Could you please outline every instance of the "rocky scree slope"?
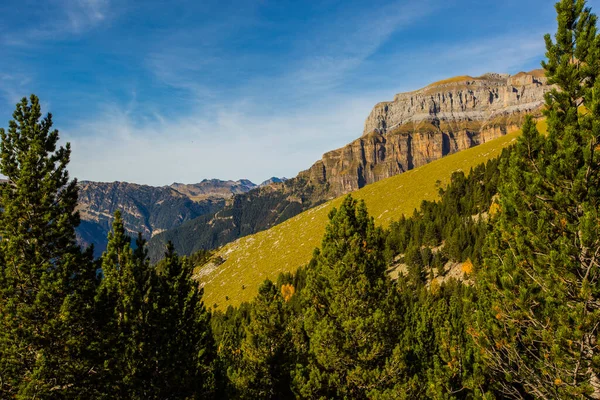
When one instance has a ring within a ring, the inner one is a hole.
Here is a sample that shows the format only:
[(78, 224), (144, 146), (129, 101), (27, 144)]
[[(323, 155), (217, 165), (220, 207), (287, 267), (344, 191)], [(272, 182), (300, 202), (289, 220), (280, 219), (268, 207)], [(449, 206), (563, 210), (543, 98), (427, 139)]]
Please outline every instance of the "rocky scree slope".
[(342, 148), (328, 152), (307, 170), (300, 172), (298, 176), (281, 183), (272, 183), (248, 193), (234, 196), (232, 204), (211, 215), (206, 215), (187, 222), (176, 228), (154, 236), (149, 244), (150, 257), (154, 261), (161, 259), (167, 241), (172, 241), (180, 254), (188, 255), (201, 249), (213, 249), (244, 236), (267, 229), (321, 203), (370, 184), (426, 164), (442, 157), (483, 143), (519, 129), (527, 113), (540, 117), (545, 93), (551, 89), (541, 69), (513, 75), (489, 73), (480, 77), (461, 76), (438, 82), (416, 91), (398, 94), (392, 101), (377, 104), (366, 120), (362, 136)]
[(232, 181), (224, 181), (213, 179), (194, 184), (175, 183), (169, 186), (157, 187), (124, 182), (113, 182), (109, 183), (85, 181), (79, 182), (79, 200), (78, 207), (81, 217), (81, 223), (77, 230), (79, 244), (86, 246), (93, 243), (96, 257), (100, 255), (106, 246), (108, 233), (112, 226), (114, 211), (120, 210), (128, 233), (135, 237), (139, 231), (148, 239), (160, 232), (177, 227), (184, 222), (206, 214), (211, 214), (224, 207), (235, 194), (245, 193), (257, 186), (248, 180)]

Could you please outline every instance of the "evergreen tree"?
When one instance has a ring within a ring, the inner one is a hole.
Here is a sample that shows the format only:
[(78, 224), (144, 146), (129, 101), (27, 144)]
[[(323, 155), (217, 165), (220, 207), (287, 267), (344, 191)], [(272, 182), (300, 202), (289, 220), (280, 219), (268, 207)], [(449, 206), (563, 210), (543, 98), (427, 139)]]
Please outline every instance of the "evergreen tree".
[(253, 304), (251, 315), (251, 321), (246, 328), (246, 336), (241, 346), (241, 356), (240, 365), (230, 373), (231, 378), (237, 389), (240, 398), (255, 399), (279, 399), (294, 398), (291, 389), (290, 368), (291, 358), (290, 333), (287, 326), (285, 304), (280, 292), (272, 282), (267, 280), (260, 286), (258, 295)]
[(120, 212), (116, 211), (113, 223), (113, 228), (108, 237), (107, 248), (102, 257), (102, 272), (103, 278), (96, 297), (98, 319), (101, 323), (103, 343), (100, 350), (104, 363), (104, 370), (99, 382), (103, 388), (103, 395), (108, 398), (145, 398), (145, 388), (144, 381), (147, 377), (147, 371), (149, 362), (147, 337), (150, 330), (146, 322), (150, 309), (150, 290), (153, 279), (153, 271), (150, 267), (145, 254), (143, 238), (138, 238), (138, 246), (134, 254), (131, 248), (130, 237), (126, 234)]
[(146, 393), (145, 398), (152, 399), (179, 398), (205, 398), (214, 396), (218, 386), (218, 374), (216, 370), (216, 351), (210, 327), (210, 315), (202, 303), (202, 291), (192, 277), (192, 267), (186, 259), (178, 258), (173, 246), (169, 241), (160, 272), (157, 276), (152, 288), (151, 299), (152, 308), (147, 319), (150, 331), (149, 348), (152, 354), (150, 374), (145, 382)]
[(531, 119), (527, 120), (520, 138), (508, 161), (501, 166), (502, 182), (499, 188), (499, 210), (494, 217), (494, 229), (488, 240), (485, 262), (479, 273), (481, 292), (477, 338), (490, 366), (499, 374), (501, 388), (506, 396), (521, 398), (532, 395), (539, 398), (600, 398), (598, 334), (600, 325), (600, 270), (598, 262), (600, 251), (600, 171), (600, 84), (597, 79), (600, 68), (600, 40), (596, 31), (596, 18), (582, 0), (563, 0), (556, 4), (558, 15), (558, 30), (553, 41), (550, 35), (546, 36), (547, 62), (542, 63), (550, 82), (558, 86), (546, 95), (547, 137), (540, 135)]
[(100, 375), (101, 397), (109, 398), (134, 399), (196, 398), (215, 395), (214, 349), (209, 326), (209, 316), (201, 302), (201, 292), (191, 277), (191, 265), (177, 256), (172, 246), (168, 247), (166, 257), (160, 266), (161, 272), (149, 264), (144, 239), (138, 234), (135, 251), (131, 247), (131, 240), (126, 234), (120, 212), (116, 211), (112, 230), (109, 234), (107, 248), (102, 257), (102, 280), (96, 297), (99, 321), (103, 327), (102, 333), (103, 341), (100, 352), (104, 362), (104, 368)]
[(359, 204), (348, 195), (338, 210), (332, 210), (320, 251), (316, 250), (313, 266), (308, 268), (306, 285), (302, 293), (305, 303), (304, 325), (309, 343), (308, 365), (299, 368), (295, 375), (296, 392), (302, 397), (313, 398), (364, 398), (377, 395), (400, 379), (403, 363), (395, 344), (400, 327), (399, 321), (396, 317), (397, 307), (395, 290), (386, 273), (386, 265), (383, 256), (384, 239), (382, 230), (374, 226), (373, 219), (368, 216), (364, 201)]
[(32, 95), (29, 103), (25, 97), (18, 103), (7, 131), (0, 129), (0, 172), (9, 180), (0, 187), (0, 315), (0, 398), (53, 398), (85, 396), (90, 376), (95, 370), (87, 352), (93, 339), (93, 324), (91, 319), (96, 277), (90, 251), (82, 253), (76, 242), (75, 229), (80, 221), (76, 207), (78, 192), (76, 179), (69, 181), (67, 167), (70, 157), (70, 146), (57, 147), (59, 135), (57, 130), (53, 130), (51, 113), (43, 119), (38, 97)]

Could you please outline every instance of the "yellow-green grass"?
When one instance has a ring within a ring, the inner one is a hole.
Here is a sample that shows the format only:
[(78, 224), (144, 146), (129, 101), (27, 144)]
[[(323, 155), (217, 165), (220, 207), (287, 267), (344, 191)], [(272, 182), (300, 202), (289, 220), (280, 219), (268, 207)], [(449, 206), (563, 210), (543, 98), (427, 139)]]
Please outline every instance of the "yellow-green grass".
[(471, 76), (465, 75), (461, 76), (458, 76), (438, 81), (433, 83), (427, 86), (434, 86), (451, 83), (467, 81), (477, 79), (481, 79), (479, 78), (475, 78)]
[[(252, 300), (257, 293), (258, 286), (266, 279), (276, 279), (280, 272), (292, 272), (309, 261), (315, 247), (319, 246), (327, 224), (329, 211), (334, 207), (338, 207), (342, 200), (340, 197), (315, 208), (306, 211), (268, 230), (242, 238), (221, 248), (217, 253), (226, 261), (211, 271), (205, 270), (200, 273), (205, 290), (204, 298), (206, 306), (211, 307), (215, 304), (222, 310), (229, 305), (238, 306), (241, 302)], [(353, 197), (364, 200), (370, 213), (378, 224), (385, 227), (402, 215), (411, 215), (423, 200), (434, 200), (438, 198), (439, 185), (447, 185), (453, 172), (461, 170), (468, 174), (470, 169), (499, 155), (503, 149), (515, 141), (521, 131), (517, 131), (480, 145), (442, 158), (423, 166), (369, 185), (352, 193)], [(545, 131), (545, 122), (541, 121), (538, 126), (541, 131)]]

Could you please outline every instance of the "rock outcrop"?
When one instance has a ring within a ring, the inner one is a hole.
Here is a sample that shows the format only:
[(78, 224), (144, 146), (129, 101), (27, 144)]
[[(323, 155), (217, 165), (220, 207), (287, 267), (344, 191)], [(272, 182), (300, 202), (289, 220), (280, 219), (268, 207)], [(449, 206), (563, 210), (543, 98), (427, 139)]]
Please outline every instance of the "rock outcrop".
[(362, 137), (341, 148), (327, 153), (308, 170), (299, 174), (315, 184), (327, 184), (334, 196), (350, 192), (366, 185), (420, 166), (444, 156), (485, 142), (519, 129), (526, 114), (540, 115), (545, 93), (551, 89), (541, 69), (526, 73), (522, 72), (513, 76), (491, 73), (476, 78), (465, 76), (438, 82), (416, 91), (396, 95), (393, 101), (380, 103), (375, 106), (366, 120)]

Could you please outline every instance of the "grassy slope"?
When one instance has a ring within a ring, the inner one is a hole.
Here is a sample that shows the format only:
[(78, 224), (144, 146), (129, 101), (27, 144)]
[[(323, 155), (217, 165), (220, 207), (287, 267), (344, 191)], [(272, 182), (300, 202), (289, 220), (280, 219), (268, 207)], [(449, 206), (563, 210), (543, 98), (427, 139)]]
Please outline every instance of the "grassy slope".
[[(256, 295), (258, 286), (267, 278), (275, 279), (280, 272), (287, 271), (292, 272), (309, 261), (314, 248), (319, 246), (327, 223), (329, 211), (341, 203), (342, 198), (338, 198), (307, 211), (266, 231), (242, 238), (221, 248), (217, 254), (227, 260), (213, 271), (205, 275), (200, 280), (205, 283), (205, 304), (210, 307), (217, 303), (222, 309), (230, 305), (236, 306), (245, 301), (249, 301)], [(435, 200), (439, 196), (436, 181), (440, 180), (443, 187), (448, 183), (453, 172), (459, 170), (467, 172), (472, 168), (500, 154), (502, 149), (514, 142), (520, 132), (516, 132), (497, 139), (443, 158), (421, 167), (367, 186), (351, 194), (356, 198), (364, 199), (370, 213), (379, 225), (386, 226), (404, 214), (412, 214), (415, 208), (419, 207), (422, 200)], [(545, 122), (538, 124), (540, 130), (545, 130)]]

